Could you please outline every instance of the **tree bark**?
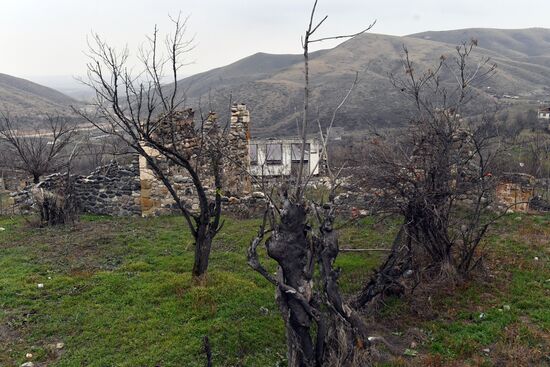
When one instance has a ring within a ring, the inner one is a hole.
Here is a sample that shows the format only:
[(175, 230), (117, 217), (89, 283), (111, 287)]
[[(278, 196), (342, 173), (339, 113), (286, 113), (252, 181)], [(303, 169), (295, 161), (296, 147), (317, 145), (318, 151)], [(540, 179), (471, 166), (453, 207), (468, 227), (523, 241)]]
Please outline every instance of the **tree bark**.
[(212, 236), (210, 232), (208, 224), (199, 224), (197, 231), (197, 235), (195, 241), (195, 252), (193, 269), (192, 273), (194, 278), (199, 278), (203, 276), (207, 271), (209, 262), (209, 256), (211, 251), (212, 241)]

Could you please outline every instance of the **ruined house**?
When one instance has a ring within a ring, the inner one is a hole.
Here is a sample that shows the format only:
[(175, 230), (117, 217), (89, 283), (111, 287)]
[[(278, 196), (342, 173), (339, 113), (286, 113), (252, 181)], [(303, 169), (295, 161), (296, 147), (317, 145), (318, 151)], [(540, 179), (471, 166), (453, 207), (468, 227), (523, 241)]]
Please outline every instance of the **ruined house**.
[[(284, 139), (250, 139), (250, 114), (245, 104), (234, 104), (231, 109), (230, 121), (227, 127), (221, 126), (215, 113), (211, 113), (201, 126), (196, 125), (193, 111), (189, 109), (174, 112), (171, 116), (161, 117), (156, 128), (156, 139), (165, 144), (177, 144), (188, 157), (197, 170), (209, 195), (215, 195), (214, 180), (205, 151), (223, 150), (222, 183), (223, 202), (230, 208), (234, 204), (252, 205), (257, 201), (253, 194), (258, 189), (254, 184), (262, 181), (262, 177), (279, 177), (297, 175), (301, 154), (301, 140), (296, 138)], [(147, 216), (173, 213), (177, 211), (172, 196), (161, 180), (156, 176), (144, 157), (135, 155), (131, 165), (122, 166), (115, 162), (103, 167), (99, 167), (88, 176), (74, 176), (72, 180), (79, 199), (80, 210), (85, 213), (113, 215), (138, 215)], [(144, 144), (143, 148), (155, 159), (172, 184), (179, 197), (188, 204), (188, 210), (195, 211), (199, 209), (199, 203), (191, 177), (184, 168), (174, 165), (153, 148)], [(304, 165), (304, 176), (317, 175), (322, 171), (321, 146), (316, 139), (308, 139), (305, 146)], [(11, 195), (11, 204), (28, 207), (32, 206), (31, 184), (26, 189)], [(61, 174), (48, 175), (38, 186), (46, 190), (55, 191), (62, 185)]]
[[(169, 124), (161, 124), (157, 134), (161, 141), (163, 136), (170, 136), (169, 144), (179, 144), (197, 170), (207, 190), (207, 194), (215, 195), (214, 178), (210, 171), (210, 164), (207, 155), (209, 151), (222, 150), (225, 157), (222, 169), (223, 185), (223, 195), (227, 197), (242, 197), (250, 194), (252, 189), (249, 171), (249, 159), (248, 144), (250, 137), (249, 127), (250, 115), (244, 104), (237, 104), (232, 107), (229, 127), (227, 131), (220, 127), (215, 113), (211, 113), (200, 128), (195, 127), (194, 112), (190, 109), (177, 112), (177, 116), (171, 116)], [(141, 211), (143, 216), (171, 213), (175, 208), (173, 198), (163, 183), (152, 171), (144, 157), (139, 157), (139, 172), (141, 184)], [(199, 204), (191, 177), (184, 168), (172, 165), (154, 149), (144, 145), (148, 154), (155, 158), (171, 181), (179, 197), (187, 203), (192, 211), (198, 210)]]

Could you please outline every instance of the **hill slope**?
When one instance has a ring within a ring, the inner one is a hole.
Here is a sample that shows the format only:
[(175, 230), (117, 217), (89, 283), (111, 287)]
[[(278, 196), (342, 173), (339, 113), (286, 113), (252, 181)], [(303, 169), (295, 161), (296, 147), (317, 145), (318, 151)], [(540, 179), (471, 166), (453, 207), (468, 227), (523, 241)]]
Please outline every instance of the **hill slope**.
[(36, 116), (42, 116), (45, 114), (53, 114), (62, 113), (67, 110), (70, 105), (77, 105), (79, 102), (55, 90), (27, 80), (0, 73), (0, 109), (3, 111), (8, 111), (12, 114), (28, 118)]
[[(312, 111), (319, 111), (319, 120), (326, 121), (353, 81), (355, 73), (359, 73), (360, 82), (349, 101), (339, 114), (339, 126), (347, 130), (365, 129), (371, 124), (382, 126), (396, 126), (403, 122), (407, 110), (406, 103), (388, 80), (388, 73), (399, 73), (402, 69), (401, 62), (402, 46), (406, 46), (419, 70), (426, 69), (437, 62), (441, 55), (452, 56), (458, 43), (475, 37), (480, 45), (475, 53), (476, 58), (489, 57), (498, 64), (498, 74), (485, 85), (491, 88), (481, 91), (483, 100), (487, 102), (505, 94), (518, 95), (529, 99), (544, 98), (550, 90), (550, 30), (544, 29), (508, 30), (484, 29), (468, 29), (455, 31), (429, 32), (402, 37), (373, 34), (365, 34), (354, 38), (332, 49), (316, 53), (311, 61)], [(218, 111), (226, 111), (231, 95), (231, 100), (245, 103), (251, 108), (253, 133), (257, 135), (287, 135), (296, 133), (296, 120), (299, 116), (303, 98), (303, 68), (300, 55), (279, 55), (257, 54), (230, 65), (181, 80), (180, 85), (187, 90), (187, 96), (196, 103), (197, 99), (209, 100), (212, 108)]]

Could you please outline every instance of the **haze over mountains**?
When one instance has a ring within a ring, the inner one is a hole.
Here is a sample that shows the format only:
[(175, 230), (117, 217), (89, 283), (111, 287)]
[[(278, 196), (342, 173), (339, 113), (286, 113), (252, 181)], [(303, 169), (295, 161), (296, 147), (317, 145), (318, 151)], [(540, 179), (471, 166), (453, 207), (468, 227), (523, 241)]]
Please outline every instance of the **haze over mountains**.
[(23, 79), (0, 73), (0, 110), (3, 112), (8, 112), (13, 115), (17, 115), (29, 120), (49, 114), (53, 115), (67, 111), (70, 105), (78, 105), (79, 103), (74, 99), (54, 89)]
[[(498, 66), (498, 73), (479, 90), (484, 102), (490, 102), (503, 95), (516, 95), (529, 100), (550, 99), (550, 29), (533, 28), (520, 30), (470, 29), (422, 33), (401, 37), (368, 33), (349, 40), (332, 49), (315, 52), (311, 56), (312, 111), (322, 122), (327, 120), (335, 107), (348, 90), (355, 77), (359, 72), (359, 84), (338, 116), (338, 126), (348, 130), (363, 130), (370, 124), (381, 126), (395, 126), (404, 122), (407, 111), (407, 104), (389, 81), (388, 74), (402, 72), (401, 56), (403, 44), (407, 47), (418, 70), (426, 69), (437, 63), (441, 55), (452, 56), (458, 43), (475, 38), (478, 42), (476, 57), (490, 57)], [(300, 116), (303, 99), (303, 67), (301, 55), (275, 55), (258, 53), (229, 65), (183, 79), (179, 83), (180, 90), (185, 90), (190, 104), (197, 109), (199, 104), (203, 110), (214, 109), (224, 118), (227, 113), (230, 101), (246, 103), (252, 114), (253, 135), (291, 135), (296, 133), (296, 121)], [(2, 83), (0, 77), (0, 96), (2, 104), (7, 102), (20, 109), (30, 109), (38, 111), (57, 105), (67, 105), (73, 103), (72, 99), (40, 86), (17, 88), (18, 83)]]

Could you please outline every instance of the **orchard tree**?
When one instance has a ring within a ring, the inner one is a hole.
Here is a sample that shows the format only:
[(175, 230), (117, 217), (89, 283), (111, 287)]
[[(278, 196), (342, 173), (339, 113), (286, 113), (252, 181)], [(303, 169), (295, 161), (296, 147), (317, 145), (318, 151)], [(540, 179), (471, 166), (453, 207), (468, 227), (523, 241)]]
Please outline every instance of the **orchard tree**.
[[(334, 268), (334, 262), (339, 252), (338, 233), (334, 227), (335, 209), (333, 202), (337, 175), (329, 168), (332, 183), (328, 202), (315, 202), (306, 198), (304, 194), (312, 175), (305, 170), (306, 138), (307, 128), (311, 118), (309, 112), (310, 83), (309, 78), (309, 49), (312, 44), (326, 40), (352, 37), (366, 32), (371, 26), (356, 34), (344, 36), (313, 38), (327, 17), (315, 22), (317, 1), (315, 1), (302, 42), (304, 59), (304, 102), (300, 129), (301, 139), (300, 164), (296, 177), (291, 177), (289, 182), (282, 185), (278, 193), (271, 193), (270, 200), (257, 236), (253, 240), (248, 251), (248, 264), (275, 286), (277, 303), (286, 327), (288, 367), (315, 366), (362, 366), (367, 363), (369, 342), (367, 328), (360, 316), (345, 303), (338, 286), (339, 270)], [(270, 274), (261, 263), (257, 250), (261, 244), (265, 244), (268, 256), (278, 263), (277, 275)], [(324, 155), (329, 132), (338, 110), (345, 102), (356, 82), (336, 109), (330, 125), (322, 136)]]
[[(85, 111), (78, 111), (84, 118), (104, 133), (116, 136), (145, 159), (148, 165), (169, 192), (193, 236), (195, 244), (195, 258), (192, 272), (194, 277), (200, 280), (206, 274), (213, 239), (221, 228), (222, 152), (218, 149), (209, 149), (203, 138), (196, 149), (188, 149), (186, 142), (193, 138), (195, 132), (191, 126), (181, 126), (181, 120), (193, 120), (194, 112), (186, 107), (185, 93), (179, 90), (179, 72), (185, 64), (184, 58), (193, 48), (193, 40), (186, 38), (187, 20), (179, 17), (173, 20), (174, 32), (162, 39), (156, 26), (139, 53), (138, 66), (131, 65), (129, 49), (116, 50), (94, 33), (89, 49), (88, 79), (85, 83), (95, 90), (95, 114), (90, 114)], [(189, 173), (199, 204), (198, 214), (189, 210), (190, 206), (174, 187), (174, 183), (162, 160)], [(214, 195), (208, 193), (207, 176), (214, 179)], [(201, 173), (198, 162), (208, 166), (207, 172)], [(214, 127), (208, 134), (217, 134)]]

